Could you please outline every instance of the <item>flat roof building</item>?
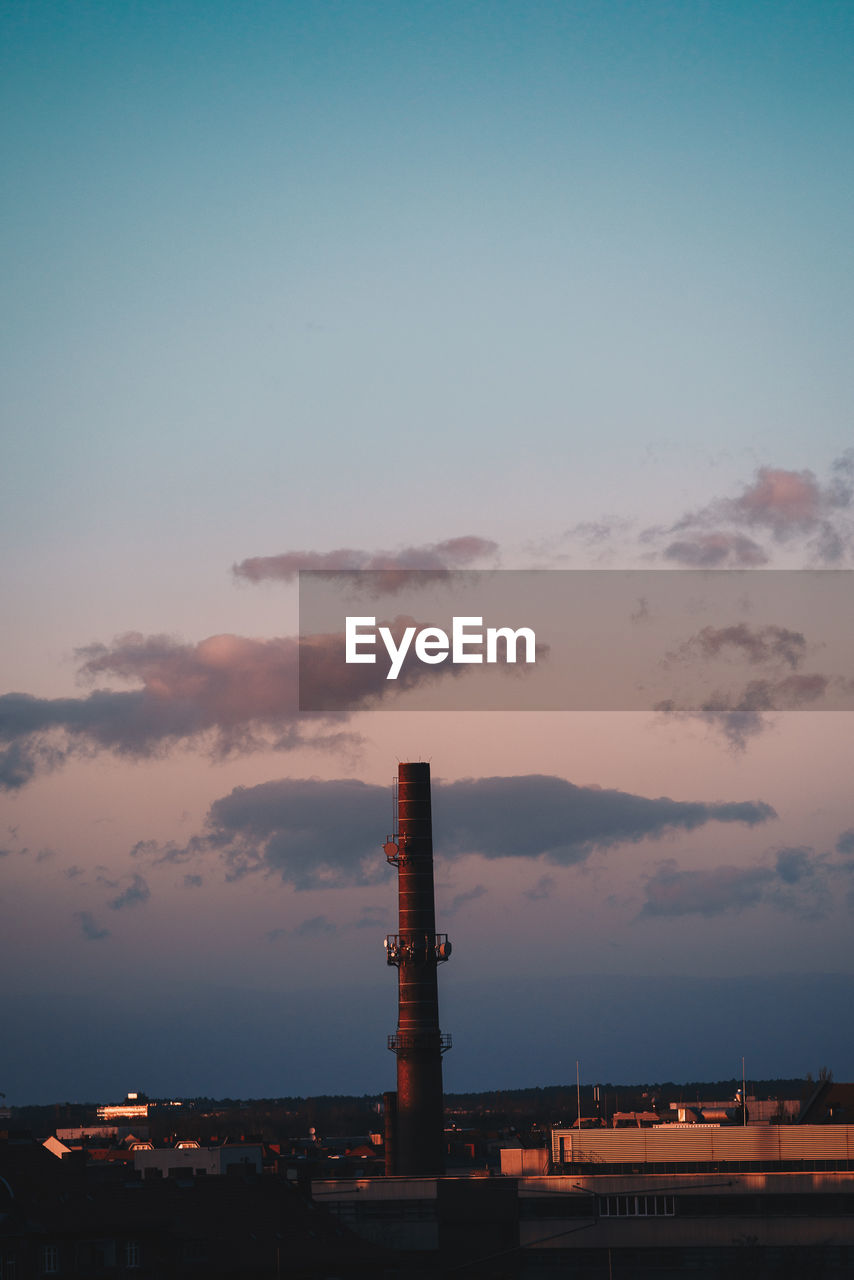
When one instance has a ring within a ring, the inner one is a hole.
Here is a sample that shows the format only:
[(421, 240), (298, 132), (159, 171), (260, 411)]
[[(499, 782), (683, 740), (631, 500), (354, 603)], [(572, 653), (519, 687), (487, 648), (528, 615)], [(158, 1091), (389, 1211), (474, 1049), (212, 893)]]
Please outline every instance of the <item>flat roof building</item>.
[(854, 1274), (854, 1126), (725, 1126), (689, 1124), (627, 1129), (554, 1129), (551, 1150), (502, 1150), (502, 1176), (340, 1179), (312, 1182), (314, 1200), (367, 1240), (434, 1258), (437, 1273), (452, 1265), (489, 1265), (489, 1275), (520, 1278), (569, 1273), (577, 1280), (598, 1280), (610, 1274), (623, 1280), (686, 1274), (801, 1280), (805, 1275), (842, 1280)]
[(552, 1129), (551, 1158), (554, 1171), (603, 1172), (666, 1172), (728, 1169), (796, 1172), (833, 1170), (854, 1172), (854, 1125), (788, 1125), (726, 1126), (693, 1123), (660, 1125), (649, 1128), (607, 1129)]

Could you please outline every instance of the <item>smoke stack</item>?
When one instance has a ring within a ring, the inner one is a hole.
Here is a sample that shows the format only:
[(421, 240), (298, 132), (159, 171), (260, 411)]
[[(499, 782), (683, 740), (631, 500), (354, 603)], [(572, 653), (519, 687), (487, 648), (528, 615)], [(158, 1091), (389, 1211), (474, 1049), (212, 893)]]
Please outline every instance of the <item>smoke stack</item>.
[(387, 1168), (399, 1175), (436, 1175), (444, 1171), (444, 1123), (441, 1055), (451, 1046), (451, 1037), (439, 1032), (437, 966), (449, 957), (451, 948), (446, 935), (435, 932), (430, 765), (419, 763), (400, 763), (398, 776), (396, 833), (384, 847), (388, 860), (399, 868), (399, 930), (386, 938), (387, 963), (398, 968), (399, 987), (398, 1030), (387, 1042), (397, 1057), (396, 1150), (387, 1154)]

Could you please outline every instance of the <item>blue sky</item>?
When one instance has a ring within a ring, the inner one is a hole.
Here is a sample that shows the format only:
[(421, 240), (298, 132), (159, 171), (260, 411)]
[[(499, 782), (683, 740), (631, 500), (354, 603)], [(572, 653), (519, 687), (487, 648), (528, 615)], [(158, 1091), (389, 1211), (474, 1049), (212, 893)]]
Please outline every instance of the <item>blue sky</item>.
[[(850, 498), (839, 497), (852, 435), (852, 10), (838, 3), (178, 3), (1, 3), (0, 133), (4, 150), (2, 408), (2, 693), (85, 700), (77, 649), (103, 645), (93, 687), (180, 693), (210, 658), (240, 664), (250, 649), (201, 645), (208, 637), (285, 638), (297, 630), (294, 585), (236, 580), (231, 567), (249, 557), (352, 548), (398, 552), (469, 534), (496, 542), (503, 567), (658, 567), (686, 528), (704, 554), (764, 557), (769, 567), (851, 567)], [(783, 976), (825, 969), (848, 976), (849, 917), (836, 843), (854, 823), (846, 792), (851, 726), (843, 716), (786, 716), (737, 755), (701, 727), (565, 717), (395, 717), (378, 712), (351, 725), (362, 746), (243, 750), (215, 758), (197, 736), (141, 754), (131, 726), (119, 724), (3, 798), (5, 937), (28, 955), (25, 1009), (62, 981), (78, 1001), (94, 982), (109, 1004), (146, 950), (155, 987), (179, 970), (200, 983), (209, 967), (241, 989), (291, 981), (295, 956), (310, 956), (318, 989), (371, 930), (347, 925), (348, 891), (304, 892), (270, 878), (228, 881), (214, 851), (192, 868), (130, 856), (139, 841), (182, 849), (232, 788), (303, 777), (388, 782), (398, 759), (429, 755), (439, 777), (555, 775), (572, 782), (694, 802), (765, 801), (780, 815), (775, 829), (655, 836), (576, 868), (488, 864), (477, 852), (445, 869), (439, 895), (477, 946), (457, 982), (480, 980), (509, 920), (521, 921), (507, 971), (536, 973), (529, 943), (549, 920), (548, 967), (614, 973)], [(733, 894), (719, 914), (650, 919), (642, 905), (670, 859)], [(771, 876), (779, 849), (805, 847), (833, 903), (818, 917), (780, 897)], [(86, 1092), (85, 1063), (71, 1084), (52, 1068), (19, 1062), (10, 1095)], [(194, 1092), (190, 1070), (133, 1082), (123, 1056), (98, 1089)], [(356, 893), (377, 937), (394, 928), (392, 885)], [(466, 1065), (455, 1085), (548, 1083), (583, 1047), (543, 1062), (543, 1080), (489, 1079)], [(250, 1092), (256, 1084), (227, 1060), (200, 1091)], [(131, 632), (186, 646), (143, 658), (115, 639)], [(818, 1068), (795, 1052), (769, 1056), (764, 1074)], [(382, 1053), (353, 1087), (387, 1087)], [(308, 1057), (280, 1091), (305, 1092), (313, 1078)], [(151, 896), (112, 908), (140, 874)], [(854, 1044), (832, 1063), (838, 1078), (854, 1070)], [(681, 1073), (665, 1045), (660, 1077)], [(764, 875), (734, 882), (722, 866)], [(346, 1063), (329, 1087), (348, 1088)], [(843, 550), (830, 562), (828, 530)]]

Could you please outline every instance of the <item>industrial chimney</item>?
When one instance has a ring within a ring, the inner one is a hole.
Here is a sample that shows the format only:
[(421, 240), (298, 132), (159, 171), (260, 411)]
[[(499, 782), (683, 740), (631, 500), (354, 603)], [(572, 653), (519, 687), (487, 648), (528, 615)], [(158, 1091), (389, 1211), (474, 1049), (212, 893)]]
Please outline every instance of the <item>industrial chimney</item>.
[(399, 875), (399, 933), (388, 935), (385, 944), (388, 964), (397, 966), (399, 981), (398, 1030), (388, 1038), (388, 1046), (397, 1056), (397, 1105), (387, 1096), (386, 1173), (398, 1175), (432, 1175), (444, 1172), (442, 1054), (451, 1047), (451, 1036), (440, 1033), (438, 1011), (437, 964), (450, 958), (451, 947), (446, 935), (435, 933), (435, 918), (430, 778), (429, 763), (400, 763), (398, 772), (395, 832), (384, 847), (389, 862), (397, 866)]

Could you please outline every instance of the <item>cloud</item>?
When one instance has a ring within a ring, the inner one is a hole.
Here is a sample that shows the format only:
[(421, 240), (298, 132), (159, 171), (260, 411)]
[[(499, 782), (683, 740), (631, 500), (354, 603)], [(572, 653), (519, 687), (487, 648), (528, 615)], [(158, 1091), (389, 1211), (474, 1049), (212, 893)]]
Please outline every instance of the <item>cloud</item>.
[[(33, 778), (37, 771), (47, 771), (57, 766), (62, 760), (62, 752), (48, 744), (37, 740), (11, 741), (9, 746), (0, 749), (0, 790), (15, 791), (27, 785)], [(4, 724), (9, 708), (5, 698), (0, 697), (0, 741), (4, 736)], [(12, 698), (25, 697), (25, 695), (6, 695)]]
[(829, 495), (824, 493), (812, 471), (804, 470), (799, 472), (769, 467), (760, 467), (755, 474), (753, 483), (745, 487), (740, 496), (725, 505), (735, 522), (768, 528), (777, 539), (784, 539), (792, 534), (815, 528), (828, 504)]
[(631, 518), (610, 515), (603, 519), (579, 522), (562, 533), (562, 541), (572, 544), (579, 544), (601, 561), (610, 557), (615, 539), (631, 537), (636, 531), (636, 521)]
[(198, 874), (185, 874), (183, 881), (184, 887), (189, 888), (195, 888), (203, 886), (203, 877)]
[(757, 543), (744, 535), (717, 531), (684, 537), (667, 544), (662, 553), (664, 558), (694, 569), (734, 567), (757, 567), (767, 564), (769, 557)]
[(388, 917), (388, 912), (385, 908), (379, 907), (363, 907), (359, 917), (354, 923), (354, 928), (381, 928), (387, 923)]
[(313, 937), (330, 935), (336, 932), (336, 926), (324, 915), (318, 915), (304, 920), (294, 928), (294, 932), (298, 937)]
[(849, 516), (854, 498), (854, 450), (848, 451), (832, 463), (829, 480), (822, 482), (811, 469), (793, 470), (766, 465), (757, 468), (752, 478), (735, 497), (722, 497), (686, 514), (670, 526), (656, 526), (643, 532), (640, 543), (661, 547), (659, 554), (666, 560), (693, 568), (753, 568), (769, 563), (770, 553), (755, 537), (765, 535), (776, 545), (800, 545), (806, 557), (814, 563), (833, 565), (842, 563), (854, 547), (854, 527)]
[(854, 854), (854, 829), (849, 829), (839, 835), (836, 845), (836, 851), (842, 855)]
[(130, 885), (114, 898), (108, 901), (108, 905), (111, 909), (116, 910), (142, 905), (150, 899), (151, 895), (149, 887), (144, 878), (138, 874), (134, 874)]
[(715, 915), (759, 904), (765, 888), (773, 879), (773, 872), (765, 868), (742, 869), (735, 866), (723, 866), (710, 870), (679, 870), (674, 860), (668, 860), (646, 881), (646, 899), (642, 911), (643, 915), (670, 916), (689, 914)]
[(806, 640), (803, 633), (775, 625), (752, 628), (744, 622), (719, 628), (707, 626), (683, 644), (675, 654), (669, 655), (670, 660), (687, 660), (693, 658), (705, 661), (721, 656), (731, 655), (744, 658), (752, 665), (782, 663), (794, 669), (800, 665), (806, 653)]
[(811, 542), (810, 547), (816, 558), (823, 564), (836, 565), (844, 560), (851, 546), (852, 541), (850, 535), (845, 534), (828, 522), (823, 522)]
[(293, 928), (279, 926), (267, 931), (265, 936), (269, 941), (273, 942), (285, 937), (294, 935), (304, 938), (327, 936), (337, 933), (339, 929), (324, 915), (317, 915), (303, 921)]
[(649, 798), (615, 790), (576, 785), (561, 778), (543, 775), (529, 775), (521, 777), (468, 779), (439, 786), (435, 808), (444, 825), (441, 852), (448, 857), (477, 852), (490, 859), (516, 856), (541, 857), (562, 866), (583, 862), (595, 851), (657, 837), (672, 830), (692, 830), (710, 821), (736, 822), (754, 825), (776, 816), (771, 806), (758, 802), (720, 804), (674, 801), (666, 797)]
[(549, 898), (556, 885), (555, 878), (551, 875), (542, 875), (532, 888), (524, 891), (526, 897), (533, 901), (539, 901)]
[(581, 555), (587, 568), (592, 563), (603, 566), (613, 563), (619, 554), (625, 555), (625, 547), (633, 542), (636, 536), (636, 520), (612, 516), (607, 516), (601, 520), (580, 522), (556, 534), (528, 540), (521, 549), (528, 560), (528, 568), (565, 568), (577, 561)]
[(805, 847), (793, 847), (780, 850), (777, 855), (777, 873), (782, 881), (787, 884), (796, 884), (802, 882), (813, 874), (813, 870), (810, 860), (812, 851)]
[[(0, 742), (8, 744), (0, 754), (0, 789), (19, 789), (40, 771), (56, 768), (73, 755), (88, 756), (105, 751), (127, 758), (141, 759), (160, 756), (176, 748), (194, 746), (208, 750), (215, 758), (258, 750), (289, 750), (307, 746), (331, 749), (353, 746), (355, 738), (337, 728), (344, 715), (301, 716), (299, 712), (299, 661), (310, 679), (312, 672), (339, 704), (355, 708), (374, 705), (398, 691), (455, 674), (461, 669), (445, 664), (435, 667), (406, 663), (397, 682), (387, 682), (382, 663), (346, 666), (342, 661), (343, 635), (315, 635), (300, 641), (295, 637), (253, 639), (227, 634), (209, 637), (193, 645), (167, 636), (127, 633), (108, 645), (94, 644), (78, 651), (80, 678), (89, 681), (102, 678), (138, 683), (141, 687), (127, 691), (98, 688), (85, 697), (40, 698), (18, 692), (0, 696)], [(395, 619), (388, 625), (396, 635), (410, 619)]]
[(488, 890), (483, 884), (479, 884), (468, 890), (462, 891), (454, 896), (449, 905), (444, 908), (443, 915), (449, 917), (454, 915), (465, 905), (482, 897), (487, 894)]
[(161, 846), (156, 840), (142, 840), (136, 842), (129, 852), (131, 857), (150, 858), (154, 862), (171, 861), (174, 859), (164, 856), (164, 848), (168, 849), (172, 846)]
[(674, 860), (665, 861), (647, 878), (645, 888), (646, 897), (641, 914), (645, 916), (665, 916), (702, 915), (708, 917), (737, 912), (764, 904), (808, 918), (815, 918), (825, 914), (830, 903), (829, 876), (834, 870), (825, 856), (816, 856), (811, 848), (798, 846), (778, 849), (773, 866), (742, 867), (725, 865), (710, 869), (680, 870)]
[(380, 848), (391, 817), (391, 791), (350, 779), (327, 783), (316, 779), (284, 779), (248, 787), (240, 787), (211, 804), (207, 821), (207, 833), (193, 841), (194, 851), (215, 850), (224, 856), (229, 880), (260, 870), (276, 873), (301, 890), (373, 883), (386, 876), (387, 868)]
[(232, 567), (235, 577), (251, 582), (272, 581), (292, 582), (300, 570), (323, 570), (329, 572), (346, 572), (354, 570), (384, 571), (382, 586), (384, 592), (393, 593), (408, 585), (444, 577), (449, 571), (471, 566), (474, 562), (495, 558), (499, 546), (492, 540), (473, 535), (469, 535), (420, 546), (412, 546), (396, 551), (367, 551), (350, 548), (340, 548), (331, 552), (291, 551), (272, 556), (248, 558)]
[(11, 777), (0, 769), (0, 784), (10, 787), (22, 786), (39, 770), (56, 767), (72, 756), (108, 751), (124, 757), (143, 758), (160, 755), (172, 748), (206, 738), (213, 753), (220, 756), (261, 745), (294, 746), (301, 738), (296, 726), (297, 640), (248, 640), (235, 636), (214, 636), (193, 646), (162, 636), (145, 637), (134, 633), (120, 637), (112, 646), (93, 645), (80, 652), (82, 677), (89, 679), (102, 676), (141, 683), (141, 688), (130, 691), (97, 689), (87, 696), (47, 699), (14, 692), (0, 697), (0, 739), (11, 743), (8, 750), (18, 761)]
[[(436, 854), (451, 859), (475, 853), (489, 859), (513, 857), (539, 859), (566, 866), (585, 862), (594, 852), (681, 830), (694, 830), (711, 821), (757, 825), (777, 816), (764, 802), (708, 803), (653, 799), (614, 790), (578, 786), (558, 777), (530, 775), (517, 777), (494, 777), (433, 784)], [(198, 854), (216, 854), (225, 861), (227, 879), (233, 880), (256, 871), (274, 875), (302, 890), (372, 884), (385, 878), (388, 872), (380, 847), (389, 828), (391, 789), (352, 780), (284, 779), (236, 789), (211, 804), (205, 829), (183, 848), (172, 846), (167, 850), (171, 861)]]
[(671, 718), (699, 720), (712, 729), (721, 733), (733, 749), (739, 751), (745, 750), (749, 740), (768, 729), (771, 723), (767, 715), (774, 711), (803, 708), (820, 700), (827, 691), (831, 683), (828, 677), (818, 674), (795, 674), (776, 680), (760, 679), (751, 681), (737, 694), (714, 692), (698, 707), (687, 710), (681, 708), (672, 700), (666, 700), (656, 705), (655, 710)]
[(673, 699), (658, 703), (656, 710), (670, 716), (700, 720), (723, 735), (734, 750), (744, 750), (749, 740), (770, 727), (769, 712), (804, 708), (821, 700), (834, 682), (821, 673), (803, 673), (796, 671), (806, 657), (807, 641), (802, 632), (775, 625), (756, 627), (741, 622), (723, 627), (706, 626), (666, 657), (665, 664), (694, 662), (703, 663), (717, 659), (744, 660), (749, 666), (789, 667), (792, 674), (750, 680), (733, 692), (713, 691), (698, 708), (685, 708)]
[(86, 939), (90, 941), (100, 941), (110, 937), (110, 930), (97, 925), (91, 913), (87, 911), (76, 912), (74, 917), (79, 923), (83, 934)]
[(822, 481), (810, 470), (790, 470), (769, 465), (759, 466), (734, 495), (720, 496), (670, 522), (638, 529), (634, 521), (608, 516), (600, 520), (581, 522), (554, 538), (528, 543), (527, 551), (541, 562), (544, 558), (551, 566), (566, 564), (577, 547), (584, 555), (587, 565), (612, 563), (618, 558), (625, 564), (640, 553), (644, 561), (660, 559), (667, 564), (694, 569), (752, 569), (770, 564), (779, 548), (801, 550), (805, 564), (839, 565), (849, 558), (854, 547), (854, 448), (832, 462), (828, 477)]

